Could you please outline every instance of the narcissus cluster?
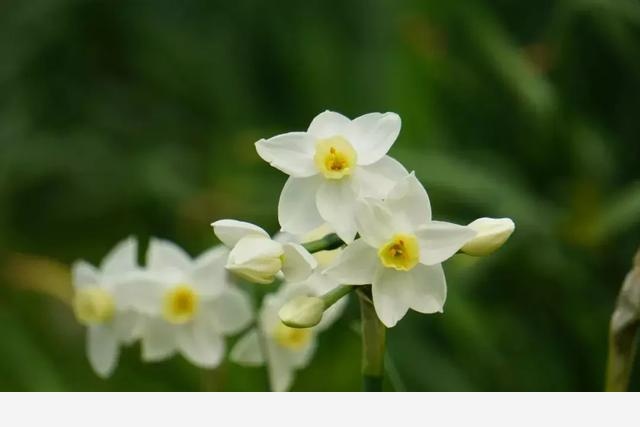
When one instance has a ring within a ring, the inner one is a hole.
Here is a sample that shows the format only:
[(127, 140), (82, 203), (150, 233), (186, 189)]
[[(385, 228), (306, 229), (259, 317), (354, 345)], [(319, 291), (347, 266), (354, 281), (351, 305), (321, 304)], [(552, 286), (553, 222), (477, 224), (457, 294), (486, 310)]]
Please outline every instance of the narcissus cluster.
[[(345, 308), (349, 292), (366, 289), (379, 319), (386, 327), (394, 327), (410, 309), (423, 313), (443, 312), (447, 289), (442, 263), (459, 252), (482, 257), (500, 248), (515, 229), (511, 219), (480, 218), (465, 226), (433, 220), (430, 200), (419, 179), (387, 154), (400, 132), (401, 118), (395, 113), (369, 113), (352, 120), (338, 113), (325, 111), (314, 118), (306, 131), (286, 133), (256, 142), (258, 156), (289, 176), (280, 196), (277, 214), (282, 231), (273, 237), (257, 225), (230, 219), (217, 220), (211, 225), (221, 244), (193, 259), (172, 242), (151, 239), (144, 267), (138, 265), (137, 243), (132, 238), (122, 242), (105, 258), (99, 270), (80, 260), (73, 267), (75, 294), (73, 305), (77, 320), (87, 326), (87, 350), (90, 363), (100, 376), (109, 376), (116, 366), (120, 346), (140, 341), (143, 361), (158, 362), (179, 353), (201, 368), (216, 368), (226, 356), (225, 337), (239, 333), (239, 339), (229, 353), (231, 361), (248, 366), (266, 366), (272, 390), (283, 391), (292, 387), (295, 371), (308, 365), (317, 346), (317, 335), (334, 323)], [(249, 297), (248, 286), (262, 286), (276, 283), (275, 292)]]

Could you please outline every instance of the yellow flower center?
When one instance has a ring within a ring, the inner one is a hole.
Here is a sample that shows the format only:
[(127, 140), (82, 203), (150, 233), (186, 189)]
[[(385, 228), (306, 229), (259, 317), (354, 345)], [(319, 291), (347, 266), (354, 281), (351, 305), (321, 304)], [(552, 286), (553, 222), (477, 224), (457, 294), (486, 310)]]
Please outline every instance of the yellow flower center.
[(88, 325), (102, 324), (110, 320), (113, 316), (115, 309), (113, 299), (110, 293), (98, 286), (78, 290), (75, 294), (72, 302), (75, 315), (77, 319), (81, 324)]
[(349, 142), (341, 136), (334, 136), (329, 138), (319, 140), (316, 144), (316, 152), (314, 157), (314, 161), (317, 168), (327, 179), (339, 179), (352, 174), (356, 166), (357, 154)]
[(276, 341), (282, 347), (292, 350), (300, 350), (308, 343), (311, 338), (311, 334), (312, 328), (291, 328), (282, 323), (280, 323), (276, 328), (273, 334)]
[(379, 249), (378, 254), (383, 265), (388, 268), (393, 268), (402, 271), (408, 271), (412, 269), (418, 264), (420, 251), (417, 239), (414, 235), (408, 234), (395, 234), (393, 238)]
[(191, 286), (184, 284), (180, 284), (167, 291), (164, 297), (163, 311), (163, 315), (166, 321), (173, 324), (183, 324), (191, 320), (198, 310), (199, 298)]

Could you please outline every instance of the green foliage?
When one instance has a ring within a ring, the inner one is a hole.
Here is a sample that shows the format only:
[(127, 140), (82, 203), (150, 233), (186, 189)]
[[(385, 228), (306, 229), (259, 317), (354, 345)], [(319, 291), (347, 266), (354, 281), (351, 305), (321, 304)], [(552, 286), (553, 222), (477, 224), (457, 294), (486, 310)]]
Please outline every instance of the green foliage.
[[(25, 291), (16, 277), (4, 274), (5, 260), (20, 252), (69, 263), (80, 256), (96, 263), (115, 242), (130, 234), (171, 238), (195, 254), (216, 243), (209, 222), (231, 216), (261, 224), (277, 231), (276, 204), (285, 177), (259, 159), (252, 145), (258, 138), (305, 127), (314, 115), (327, 108), (352, 116), (372, 111), (395, 111), (403, 118), (403, 130), (391, 153), (417, 172), (428, 189), (436, 218), (467, 223), (479, 216), (512, 217), (518, 228), (506, 246), (489, 258), (476, 260), (460, 255), (445, 266), (450, 290), (444, 315), (410, 315), (387, 335), (389, 358), (407, 390), (597, 390), (603, 388), (608, 322), (630, 258), (640, 241), (640, 141), (640, 3), (633, 1), (573, 0), (516, 2), (471, 0), (466, 2), (377, 0), (282, 2), (7, 0), (0, 7), (0, 254), (0, 390), (264, 390), (264, 372), (227, 363), (214, 372), (201, 372), (180, 358), (161, 364), (141, 364), (138, 348), (126, 349), (114, 378), (103, 382), (92, 373), (84, 355), (84, 335), (66, 306), (51, 298)], [(311, 366), (297, 377), (296, 390), (359, 390), (359, 337), (352, 327), (358, 313), (354, 300), (348, 314), (320, 339), (319, 351)], [(637, 374), (630, 387), (638, 389)]]

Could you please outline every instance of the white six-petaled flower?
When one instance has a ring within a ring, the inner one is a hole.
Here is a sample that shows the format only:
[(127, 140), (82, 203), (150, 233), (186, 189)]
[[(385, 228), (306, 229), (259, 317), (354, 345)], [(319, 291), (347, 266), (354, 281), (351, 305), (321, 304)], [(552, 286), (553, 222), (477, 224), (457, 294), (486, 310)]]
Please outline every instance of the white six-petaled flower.
[(285, 279), (289, 281), (301, 281), (309, 277), (317, 265), (317, 263), (310, 253), (299, 244), (290, 242), (280, 242), (273, 240), (265, 230), (251, 223), (227, 219), (214, 222), (212, 226), (217, 237), (231, 250), (226, 263), (226, 269), (251, 282), (261, 284), (269, 284), (273, 282), (278, 274), (282, 273)]
[(179, 352), (192, 363), (203, 368), (214, 368), (222, 361), (225, 350), (224, 336), (234, 334), (248, 326), (253, 317), (251, 304), (247, 296), (229, 280), (225, 267), (228, 250), (222, 246), (211, 249), (193, 261), (182, 249), (170, 242), (152, 238), (147, 255), (147, 270), (136, 277), (128, 288), (127, 296), (131, 304), (145, 315), (141, 332), (143, 361), (158, 361), (166, 359)]
[(241, 365), (248, 366), (260, 366), (266, 364), (269, 376), (271, 390), (280, 392), (288, 390), (293, 383), (296, 371), (308, 365), (315, 351), (317, 344), (317, 334), (327, 328), (336, 320), (342, 309), (337, 305), (327, 310), (323, 319), (317, 326), (310, 328), (292, 328), (283, 324), (278, 315), (280, 308), (291, 299), (297, 296), (314, 294), (314, 289), (302, 284), (285, 284), (277, 292), (265, 296), (258, 317), (258, 324), (241, 337), (233, 348), (230, 355), (231, 360)]
[(306, 132), (291, 132), (255, 142), (258, 155), (273, 166), (290, 176), (281, 192), (278, 209), (279, 221), (283, 231), (299, 235), (308, 232), (327, 221), (343, 241), (350, 243), (355, 237), (357, 229), (354, 216), (356, 201), (359, 197), (382, 198), (396, 182), (407, 174), (406, 169), (394, 159), (386, 155), (399, 134), (401, 126), (400, 117), (394, 113), (369, 113), (352, 120), (336, 112), (325, 111), (314, 118)]
[(122, 291), (127, 284), (128, 277), (139, 269), (137, 261), (137, 243), (135, 239), (129, 238), (117, 245), (104, 259), (99, 270), (81, 259), (72, 265), (72, 278), (74, 293), (72, 302), (74, 313), (78, 321), (87, 327), (87, 353), (90, 364), (96, 373), (103, 378), (111, 375), (117, 365), (120, 344), (129, 344), (139, 337), (140, 316), (129, 308)]
[(368, 199), (360, 201), (356, 215), (360, 238), (346, 248), (326, 272), (341, 283), (356, 285), (371, 284), (374, 305), (379, 318), (388, 327), (392, 327), (405, 315), (409, 308), (422, 313), (441, 312), (446, 298), (446, 283), (441, 263), (452, 256), (477, 233), (469, 227), (432, 220), (430, 204), (426, 191), (412, 173), (394, 186), (383, 201)]

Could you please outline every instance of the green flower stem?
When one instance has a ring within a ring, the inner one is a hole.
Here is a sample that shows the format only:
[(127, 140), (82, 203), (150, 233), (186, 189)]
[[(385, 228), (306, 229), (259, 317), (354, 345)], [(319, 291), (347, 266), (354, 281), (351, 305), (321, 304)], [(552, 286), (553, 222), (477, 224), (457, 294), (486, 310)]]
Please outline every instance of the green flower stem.
[(313, 253), (322, 251), (327, 250), (331, 250), (339, 248), (345, 244), (334, 232), (325, 236), (320, 239), (309, 242), (302, 244), (302, 245), (308, 252)]
[(386, 328), (379, 319), (375, 311), (371, 297), (370, 287), (367, 286), (368, 289), (359, 289), (358, 292), (361, 310), (362, 338), (362, 365), (363, 387), (364, 391), (382, 391), (384, 371), (385, 340)]
[(636, 254), (633, 267), (626, 277), (618, 297), (616, 307), (610, 322), (609, 349), (607, 364), (605, 391), (627, 391), (635, 357), (640, 325), (640, 249)]
[(324, 303), (324, 310), (326, 310), (342, 298), (357, 288), (357, 286), (349, 285), (341, 285), (337, 287), (321, 296)]
[(606, 380), (605, 391), (612, 392), (622, 392), (627, 391), (636, 351), (638, 330), (638, 321), (629, 324), (627, 327), (616, 332), (611, 332), (609, 343), (609, 353), (607, 363)]

